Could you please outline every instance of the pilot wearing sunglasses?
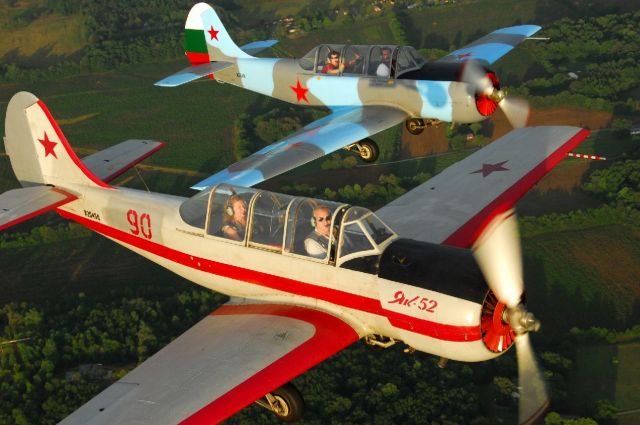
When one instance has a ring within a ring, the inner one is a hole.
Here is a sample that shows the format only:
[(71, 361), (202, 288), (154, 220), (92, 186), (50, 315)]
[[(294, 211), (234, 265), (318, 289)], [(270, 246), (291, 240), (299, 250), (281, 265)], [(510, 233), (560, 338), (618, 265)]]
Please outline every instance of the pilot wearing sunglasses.
[[(314, 229), (305, 239), (304, 243), (307, 254), (312, 257), (322, 259), (326, 258), (329, 249), (332, 226), (331, 220), (332, 216), (330, 209), (325, 206), (316, 206), (313, 211), (312, 224), (314, 225)], [(333, 252), (333, 245), (331, 248)]]

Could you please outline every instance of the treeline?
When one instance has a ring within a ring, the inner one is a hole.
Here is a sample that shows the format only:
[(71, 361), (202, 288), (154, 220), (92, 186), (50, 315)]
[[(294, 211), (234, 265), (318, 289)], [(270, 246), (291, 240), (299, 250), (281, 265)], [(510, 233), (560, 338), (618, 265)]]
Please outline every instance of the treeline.
[[(571, 99), (574, 96), (583, 96), (589, 99), (626, 102), (632, 90), (640, 86), (640, 33), (637, 28), (637, 23), (640, 19), (640, 12), (575, 19), (564, 18), (543, 29), (543, 36), (550, 37), (550, 41), (536, 44), (532, 47), (533, 55), (542, 66), (545, 74), (524, 83), (522, 89), (534, 96), (544, 96), (553, 95)], [(597, 103), (591, 106), (597, 107), (602, 105)]]
[(34, 227), (28, 232), (12, 233), (4, 233), (0, 234), (0, 249), (11, 249), (53, 243), (66, 240), (88, 237), (92, 234), (90, 230), (76, 223), (69, 222), (59, 224), (56, 226), (51, 226), (45, 225)]
[(117, 294), (107, 299), (91, 299), (83, 294), (71, 297), (59, 296), (53, 301), (37, 306), (26, 303), (11, 303), (0, 308), (0, 342), (22, 340), (12, 344), (3, 344), (0, 353), (0, 424), (55, 424), (116, 379), (124, 375), (132, 366), (145, 359), (210, 312), (224, 297), (210, 291), (193, 288), (179, 293), (158, 295), (156, 288), (149, 288), (146, 292), (136, 288), (139, 297), (120, 298), (125, 294)]

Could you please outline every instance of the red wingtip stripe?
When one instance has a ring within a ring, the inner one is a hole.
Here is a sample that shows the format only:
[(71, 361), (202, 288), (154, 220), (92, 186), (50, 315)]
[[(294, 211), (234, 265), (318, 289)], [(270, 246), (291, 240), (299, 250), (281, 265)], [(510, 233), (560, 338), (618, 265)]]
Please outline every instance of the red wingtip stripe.
[(443, 244), (469, 249), (495, 217), (511, 209), (520, 198), (563, 159), (566, 155), (583, 141), (590, 134), (589, 130), (581, 129), (558, 149), (528, 173), (479, 212), (445, 240)]
[(155, 153), (166, 146), (164, 142), (160, 142), (158, 146), (137, 158), (133, 160), (128, 164), (116, 171), (112, 174), (102, 179), (105, 182), (109, 182), (121, 175), (137, 164), (141, 162)]
[(181, 422), (180, 425), (201, 425), (217, 423), (227, 418), (260, 397), (284, 384), (359, 339), (358, 335), (349, 325), (332, 315), (312, 309), (294, 306), (266, 304), (259, 305), (223, 305), (211, 315), (272, 315), (288, 317), (312, 324), (315, 328), (315, 334), (308, 340), (255, 374), (223, 395)]
[(13, 226), (56, 208), (77, 199), (77, 196), (66, 192), (56, 188), (52, 188), (52, 191), (55, 191), (67, 197), (57, 202), (44, 207), (29, 214), (16, 218), (16, 219), (2, 225), (0, 225), (0, 231), (2, 231)]
[(78, 157), (72, 149), (69, 143), (55, 120), (42, 100), (38, 100), (38, 104), (46, 116), (57, 135), (62, 145), (70, 158), (86, 176), (88, 178), (98, 186), (106, 188), (110, 188), (112, 187), (94, 175)]

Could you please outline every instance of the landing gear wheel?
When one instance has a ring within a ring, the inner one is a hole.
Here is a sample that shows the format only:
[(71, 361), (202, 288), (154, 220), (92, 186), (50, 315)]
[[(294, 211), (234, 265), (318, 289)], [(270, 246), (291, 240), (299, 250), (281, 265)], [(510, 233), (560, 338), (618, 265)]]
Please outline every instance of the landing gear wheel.
[(424, 131), (425, 127), (425, 123), (423, 119), (417, 118), (411, 118), (413, 119), (406, 120), (405, 125), (406, 129), (410, 133), (414, 135), (418, 135), (422, 133)]
[(374, 162), (378, 159), (379, 155), (379, 149), (377, 145), (373, 140), (367, 138), (358, 142), (358, 152), (363, 161), (370, 163)]
[(304, 402), (300, 392), (292, 383), (287, 383), (266, 396), (272, 407), (271, 411), (278, 419), (284, 422), (293, 422), (302, 419), (304, 411)]

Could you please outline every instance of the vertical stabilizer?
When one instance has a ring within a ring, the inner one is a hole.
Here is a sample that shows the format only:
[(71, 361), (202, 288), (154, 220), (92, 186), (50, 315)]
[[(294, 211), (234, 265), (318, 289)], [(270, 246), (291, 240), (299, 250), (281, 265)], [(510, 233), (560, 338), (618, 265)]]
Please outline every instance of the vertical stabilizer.
[(47, 185), (62, 186), (68, 183), (110, 187), (94, 175), (74, 153), (61, 130), (44, 103), (31, 93), (20, 92), (13, 96), (8, 105), (6, 114), (4, 143), (6, 151), (10, 158), (11, 164), (17, 178), (23, 186)]
[(250, 58), (252, 57), (239, 48), (231, 38), (214, 9), (206, 3), (197, 3), (189, 12), (185, 26), (185, 38), (184, 42), (185, 52), (192, 65), (197, 65), (214, 61), (220, 61), (235, 62), (235, 58)]

